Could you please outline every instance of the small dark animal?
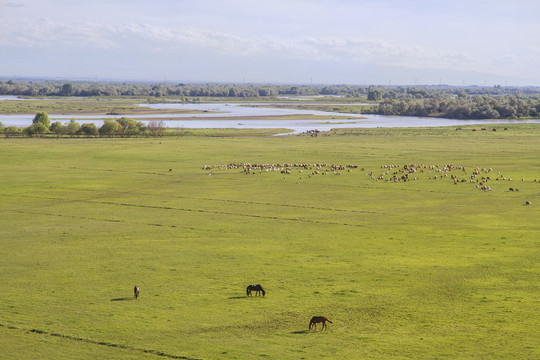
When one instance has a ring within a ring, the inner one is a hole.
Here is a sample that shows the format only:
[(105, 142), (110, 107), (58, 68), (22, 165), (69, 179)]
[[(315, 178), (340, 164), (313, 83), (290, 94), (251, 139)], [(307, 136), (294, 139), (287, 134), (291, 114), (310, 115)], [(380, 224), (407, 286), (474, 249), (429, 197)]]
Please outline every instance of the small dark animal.
[(532, 204), (531, 201), (526, 201), (525, 205), (526, 204), (527, 205), (531, 205)]
[(509, 188), (509, 191), (514, 191), (514, 189), (513, 188)]
[(263, 298), (265, 295), (265, 291), (260, 284), (256, 284), (258, 285), (248, 285), (247, 289), (246, 290), (246, 295), (248, 296), (252, 296), (251, 292), (254, 291), (256, 292), (256, 296), (262, 294)]
[(140, 290), (140, 288), (137, 284), (134, 288), (134, 295), (135, 299), (138, 299), (139, 294)]
[(327, 328), (326, 322), (332, 323), (330, 320), (323, 316), (314, 316), (310, 321), (309, 326), (309, 330), (312, 330), (313, 327), (316, 331), (316, 324), (318, 323), (322, 323), (322, 329), (324, 330), (328, 329)]

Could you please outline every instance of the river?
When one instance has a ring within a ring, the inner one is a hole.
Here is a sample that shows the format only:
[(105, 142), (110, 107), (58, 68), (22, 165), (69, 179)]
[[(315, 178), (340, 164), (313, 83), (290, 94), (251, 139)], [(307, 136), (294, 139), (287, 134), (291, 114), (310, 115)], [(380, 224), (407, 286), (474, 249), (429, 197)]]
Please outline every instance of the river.
[[(394, 116), (363, 114), (349, 114), (319, 111), (260, 107), (249, 107), (250, 103), (201, 103), (192, 104), (172, 103), (163, 104), (140, 104), (140, 106), (162, 109), (196, 110), (204, 112), (199, 114), (168, 114), (146, 115), (49, 115), (51, 122), (57, 121), (66, 122), (73, 119), (80, 123), (95, 123), (99, 128), (103, 123), (104, 118), (119, 118), (123, 116), (146, 122), (163, 119), (171, 119), (175, 120), (165, 120), (166, 127), (177, 128), (285, 128), (293, 130), (289, 134), (301, 133), (311, 130), (327, 131), (336, 128), (363, 128), (422, 127), (478, 125), (516, 123), (540, 123), (540, 119), (524, 120), (471, 120), (425, 117)], [(0, 115), (0, 121), (6, 126), (28, 127), (32, 122), (34, 115)], [(250, 119), (250, 117), (281, 116), (287, 115), (306, 115), (306, 119), (282, 120)], [(329, 119), (320, 120), (308, 119), (309, 115), (338, 116), (346, 116), (352, 119)], [(261, 104), (251, 103), (251, 105), (272, 105), (267, 103)], [(220, 119), (224, 117), (230, 117), (230, 119)], [(194, 117), (198, 119), (184, 119)], [(6, 98), (0, 100), (12, 100)]]

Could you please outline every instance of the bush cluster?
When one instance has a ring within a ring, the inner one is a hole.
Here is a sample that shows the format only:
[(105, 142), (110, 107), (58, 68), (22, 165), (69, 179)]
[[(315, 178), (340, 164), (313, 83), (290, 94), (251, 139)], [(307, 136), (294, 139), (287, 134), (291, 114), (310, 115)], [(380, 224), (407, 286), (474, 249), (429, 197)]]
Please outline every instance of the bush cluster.
[(4, 133), (5, 137), (11, 137), (23, 135), (30, 137), (38, 136), (42, 137), (45, 134), (53, 134), (59, 137), (65, 136), (106, 137), (158, 136), (163, 136), (165, 127), (163, 121), (152, 121), (148, 124), (123, 117), (119, 119), (105, 119), (103, 125), (99, 128), (93, 123), (86, 123), (80, 124), (74, 120), (69, 121), (66, 125), (58, 121), (51, 123), (46, 112), (39, 112), (34, 119), (32, 125), (22, 129), (14, 126), (4, 127), (0, 121), (0, 133)]
[(423, 116), (452, 118), (461, 119), (491, 119), (536, 117), (540, 116), (540, 99), (537, 97), (520, 97), (513, 95), (491, 96), (486, 95), (448, 97), (446, 98), (440, 97), (417, 99), (396, 99), (388, 98), (381, 102), (378, 110), (380, 114), (391, 115)]

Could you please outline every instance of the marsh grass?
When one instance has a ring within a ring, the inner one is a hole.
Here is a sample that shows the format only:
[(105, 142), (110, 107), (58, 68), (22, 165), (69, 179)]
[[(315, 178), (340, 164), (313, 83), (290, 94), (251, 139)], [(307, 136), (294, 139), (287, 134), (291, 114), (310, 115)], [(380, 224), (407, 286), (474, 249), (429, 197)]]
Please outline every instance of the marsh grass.
[(49, 114), (60, 115), (72, 115), (75, 117), (78, 115), (90, 115), (94, 114), (105, 115), (111, 113), (123, 115), (131, 115), (183, 113), (192, 114), (202, 113), (202, 111), (197, 111), (174, 109), (154, 109), (139, 106), (136, 104), (147, 103), (147, 99), (141, 98), (133, 98), (125, 97), (121, 98), (103, 97), (84, 97), (80, 98), (57, 98), (16, 100), (4, 101), (0, 101), (0, 113), (5, 114), (34, 114), (40, 111), (44, 111)]
[[(493, 132), (457, 131), (453, 128), (425, 129), (354, 129), (334, 131), (319, 137), (220, 137), (194, 136), (154, 139), (0, 139), (0, 284), (0, 358), (161, 358), (242, 359), (250, 358), (473, 359), (538, 358), (538, 250), (540, 187), (538, 125), (506, 126), (509, 130)], [(491, 192), (480, 191), (472, 184), (430, 179), (435, 173), (423, 172), (411, 183), (374, 181), (367, 174), (380, 172), (383, 165), (419, 164), (437, 165), (452, 164), (475, 168), (491, 168), (513, 181), (491, 180)], [(203, 171), (202, 166), (243, 162), (356, 164), (359, 168), (343, 174), (307, 177), (307, 171), (284, 174), (274, 171), (244, 175), (241, 169)], [(321, 314), (333, 321), (326, 331), (307, 331), (309, 318)], [(245, 297), (245, 286), (260, 282), (267, 292), (265, 297)], [(141, 286), (140, 299), (132, 300), (134, 284)], [(510, 186), (519, 188), (519, 192), (507, 191)]]

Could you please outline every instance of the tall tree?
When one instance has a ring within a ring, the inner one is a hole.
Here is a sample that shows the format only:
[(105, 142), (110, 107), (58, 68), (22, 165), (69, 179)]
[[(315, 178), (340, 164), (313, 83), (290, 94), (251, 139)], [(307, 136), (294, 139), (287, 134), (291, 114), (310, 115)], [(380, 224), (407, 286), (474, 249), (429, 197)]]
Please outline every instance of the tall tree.
[(99, 135), (104, 136), (112, 137), (117, 134), (121, 126), (119, 123), (111, 119), (105, 119), (103, 125), (99, 128), (98, 133), (99, 131)]
[(80, 129), (80, 124), (71, 119), (67, 126), (67, 133), (71, 136), (77, 135)]
[(33, 124), (38, 124), (40, 123), (44, 125), (48, 130), (50, 126), (50, 120), (47, 113), (45, 112), (38, 112), (35, 116), (33, 120)]

